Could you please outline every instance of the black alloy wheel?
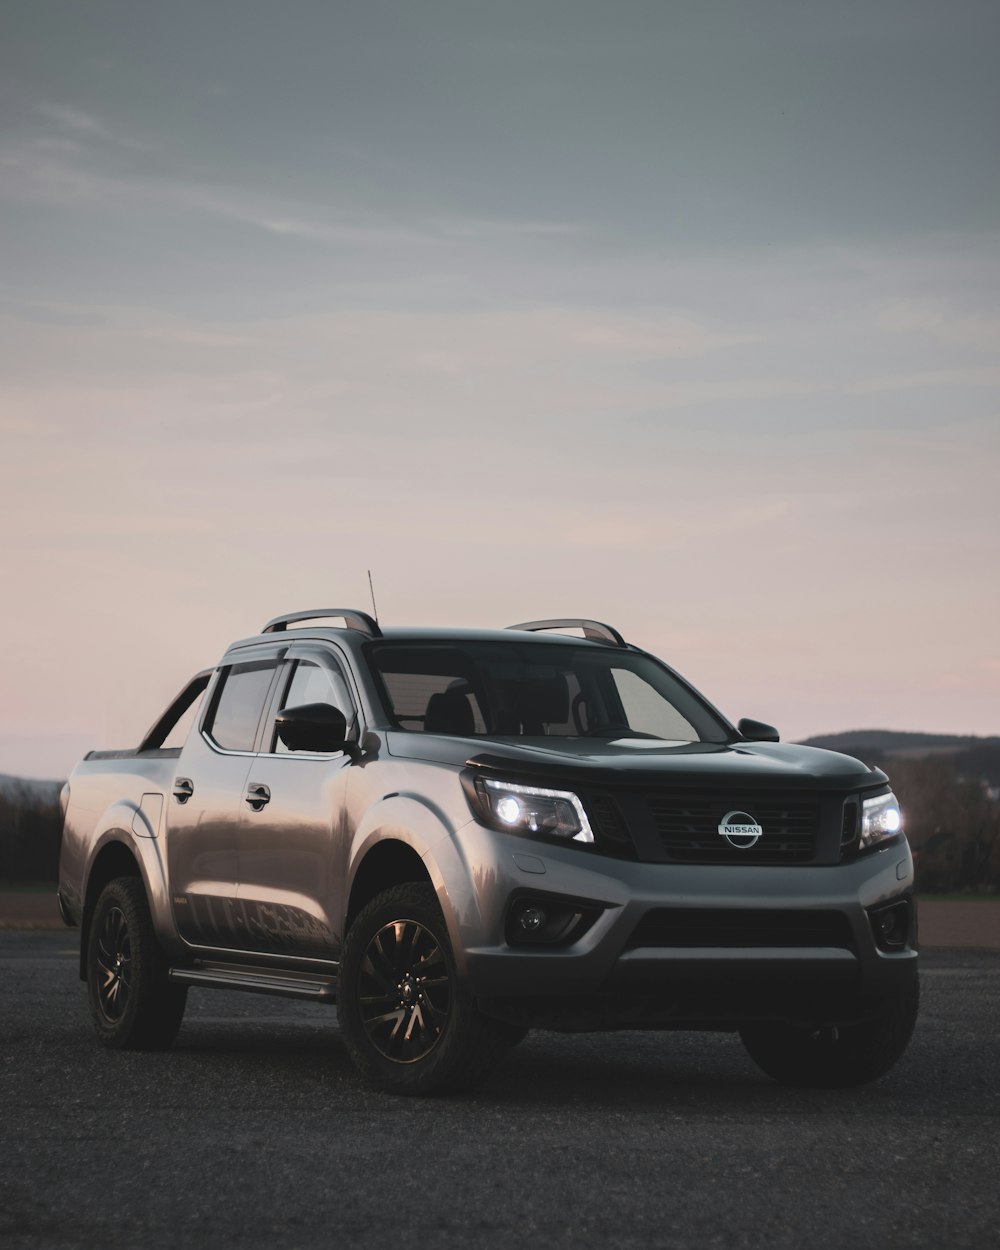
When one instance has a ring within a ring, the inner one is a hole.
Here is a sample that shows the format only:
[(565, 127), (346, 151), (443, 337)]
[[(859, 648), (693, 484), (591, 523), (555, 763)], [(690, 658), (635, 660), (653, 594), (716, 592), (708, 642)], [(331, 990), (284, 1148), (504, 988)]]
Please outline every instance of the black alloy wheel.
[(363, 1027), (372, 1047), (388, 1060), (400, 1063), (414, 1063), (424, 1059), (438, 1042), (447, 1026), (452, 1006), (453, 993), (452, 982), (442, 949), (433, 933), (415, 919), (395, 921), (382, 927), (371, 939), (362, 959), (358, 982), (358, 999)]
[(87, 934), (86, 959), (88, 994), (93, 1023), (101, 1044), (111, 1048), (158, 1049), (171, 1045), (179, 1029), (186, 1005), (187, 987), (170, 982), (168, 964), (156, 939), (142, 881), (137, 875), (113, 878), (102, 889), (95, 903)]
[(485, 1016), (459, 975), (436, 892), (429, 882), (410, 882), (391, 887), (372, 899), (359, 913), (348, 930), (342, 950), (338, 1011), (341, 1035), (352, 1060), (369, 1083), (391, 1092), (410, 1095), (468, 1091), (484, 1081), (501, 1057), (524, 1036), (524, 1030)]
[(120, 1020), (127, 1009), (132, 971), (131, 939), (127, 920), (120, 907), (112, 906), (106, 912), (97, 939), (97, 961), (99, 973), (97, 996), (100, 1009), (109, 1023), (114, 1024)]

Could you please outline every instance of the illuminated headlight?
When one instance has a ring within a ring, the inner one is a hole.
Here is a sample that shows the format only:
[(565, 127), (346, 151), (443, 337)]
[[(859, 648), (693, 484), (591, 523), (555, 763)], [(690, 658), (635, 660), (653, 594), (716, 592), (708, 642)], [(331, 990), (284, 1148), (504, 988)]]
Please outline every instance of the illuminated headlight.
[(494, 826), (517, 834), (558, 837), (583, 843), (594, 843), (594, 836), (586, 814), (578, 797), (573, 792), (508, 783), (486, 778), (477, 778), (475, 784), (476, 791)]
[(895, 796), (892, 792), (863, 800), (860, 843), (862, 848), (872, 847), (883, 841), (890, 839), (900, 832), (902, 823), (899, 805)]

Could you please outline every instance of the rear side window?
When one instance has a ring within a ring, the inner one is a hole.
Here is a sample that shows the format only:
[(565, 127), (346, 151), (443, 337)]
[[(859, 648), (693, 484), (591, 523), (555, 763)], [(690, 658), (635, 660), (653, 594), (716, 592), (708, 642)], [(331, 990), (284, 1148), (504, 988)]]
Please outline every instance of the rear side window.
[(222, 749), (252, 752), (259, 724), (276, 666), (275, 660), (233, 666), (224, 671), (220, 686), (216, 692), (205, 729), (210, 738)]

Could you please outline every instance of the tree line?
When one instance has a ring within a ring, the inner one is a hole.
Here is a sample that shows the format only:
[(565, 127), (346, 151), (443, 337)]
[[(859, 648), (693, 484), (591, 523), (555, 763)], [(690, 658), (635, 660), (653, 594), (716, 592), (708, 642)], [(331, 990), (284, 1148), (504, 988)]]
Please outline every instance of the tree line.
[(44, 791), (26, 784), (16, 782), (0, 790), (0, 882), (7, 884), (34, 884), (53, 883), (57, 881), (62, 824), (62, 816), (57, 794)]
[(878, 758), (874, 755), (865, 761), (885, 769), (902, 808), (905, 832), (915, 853), (918, 891), (931, 892), (976, 891), (1000, 891), (1000, 800), (990, 796), (996, 792), (981, 775), (967, 776), (946, 756)]

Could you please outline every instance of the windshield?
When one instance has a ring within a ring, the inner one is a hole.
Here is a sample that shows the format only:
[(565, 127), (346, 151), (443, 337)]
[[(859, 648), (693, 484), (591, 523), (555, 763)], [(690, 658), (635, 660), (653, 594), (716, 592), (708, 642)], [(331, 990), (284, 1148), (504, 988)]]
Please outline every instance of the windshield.
[(416, 731), (460, 735), (622, 738), (678, 742), (722, 742), (728, 739), (726, 727), (686, 685), (648, 656), (616, 649), (521, 642), (468, 642), (456, 643), (380, 643), (371, 648), (375, 669), (382, 681), (388, 711), (397, 727)]

